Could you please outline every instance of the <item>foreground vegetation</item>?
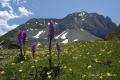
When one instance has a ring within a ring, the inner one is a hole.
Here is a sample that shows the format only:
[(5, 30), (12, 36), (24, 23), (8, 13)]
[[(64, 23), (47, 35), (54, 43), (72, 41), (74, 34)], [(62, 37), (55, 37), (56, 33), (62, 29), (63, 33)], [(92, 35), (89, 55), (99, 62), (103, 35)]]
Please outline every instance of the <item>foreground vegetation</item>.
[(107, 35), (105, 39), (108, 40), (120, 40), (120, 23), (117, 27), (117, 28)]
[[(61, 73), (57, 78), (57, 80), (120, 80), (120, 41), (103, 41), (87, 42), (83, 41), (85, 42), (80, 42), (70, 43), (65, 45), (61, 45), (62, 50), (60, 54), (60, 63), (62, 67), (61, 68)], [(48, 51), (47, 46), (40, 46), (37, 50), (35, 57), (35, 59), (33, 59), (31, 53), (29, 49), (27, 49), (26, 54), (26, 60), (18, 63), (14, 63), (15, 59), (14, 57), (20, 52), (17, 50), (0, 50), (0, 56), (1, 56), (5, 56), (3, 58), (1, 57), (0, 62), (0, 80), (33, 80), (34, 74), (36, 73), (36, 69), (40, 68), (42, 66), (49, 66), (48, 64), (48, 60), (49, 56), (48, 55)], [(57, 60), (57, 54), (55, 50), (55, 47), (53, 47), (52, 53), (54, 64), (55, 65), (57, 65), (58, 61)], [(40, 75), (38, 74), (37, 74), (38, 76)]]

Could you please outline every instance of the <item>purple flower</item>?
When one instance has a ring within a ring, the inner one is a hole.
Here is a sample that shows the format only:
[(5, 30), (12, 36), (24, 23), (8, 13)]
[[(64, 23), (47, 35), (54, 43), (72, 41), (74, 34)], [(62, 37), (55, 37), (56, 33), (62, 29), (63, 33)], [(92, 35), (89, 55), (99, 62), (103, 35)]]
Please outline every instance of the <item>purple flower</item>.
[(18, 41), (20, 45), (24, 45), (23, 44), (25, 45), (27, 35), (25, 31), (19, 31), (18, 36)]
[(19, 31), (18, 36), (18, 41), (21, 46), (22, 44), (22, 40), (23, 34), (22, 36), (22, 31)]
[(55, 32), (55, 25), (54, 21), (51, 20), (49, 25), (48, 34), (48, 40), (49, 44), (48, 42), (49, 46), (49, 51), (51, 51), (52, 47), (52, 39), (54, 38)]
[(56, 48), (58, 52), (59, 54), (61, 50), (60, 48), (60, 45), (57, 41), (56, 46)]
[(22, 41), (25, 46), (26, 41), (26, 37), (27, 37), (26, 31), (23, 31), (22, 36), (23, 34), (23, 40)]
[(50, 39), (48, 42), (49, 42), (48, 45), (49, 43), (48, 48), (49, 46), (49, 51), (51, 51), (52, 47), (52, 43)]
[(49, 26), (48, 35), (48, 39), (51, 40), (54, 38), (55, 32), (55, 25), (54, 21), (51, 20)]
[(38, 45), (34, 42), (33, 44), (32, 42), (31, 50), (33, 58), (34, 58), (36, 50), (36, 45)]

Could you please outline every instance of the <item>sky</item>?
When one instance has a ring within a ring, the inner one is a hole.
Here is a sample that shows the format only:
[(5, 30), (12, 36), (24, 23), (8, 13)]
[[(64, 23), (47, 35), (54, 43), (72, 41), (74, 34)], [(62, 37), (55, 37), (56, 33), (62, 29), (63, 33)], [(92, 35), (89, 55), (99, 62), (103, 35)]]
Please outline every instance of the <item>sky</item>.
[(120, 24), (120, 0), (0, 0), (0, 36), (3, 35), (9, 31), (15, 28), (21, 24), (25, 23), (27, 21), (32, 18), (62, 18), (71, 13), (85, 11), (89, 13), (96, 13), (100, 14), (104, 16), (109, 16), (112, 20), (114, 22), (117, 24)]

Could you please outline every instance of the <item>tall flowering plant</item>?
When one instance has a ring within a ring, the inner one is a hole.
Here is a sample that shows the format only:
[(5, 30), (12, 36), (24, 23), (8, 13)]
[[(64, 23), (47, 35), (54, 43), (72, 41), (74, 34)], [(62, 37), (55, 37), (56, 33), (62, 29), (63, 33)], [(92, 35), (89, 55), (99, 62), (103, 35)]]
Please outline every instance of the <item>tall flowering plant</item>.
[[(18, 42), (20, 46), (20, 58), (23, 59), (24, 59), (25, 52), (24, 47), (25, 49), (26, 38), (27, 36), (26, 31), (19, 31), (18, 36)], [(23, 53), (24, 53), (24, 54), (23, 55)]]
[(36, 42), (32, 43), (31, 50), (33, 59), (35, 57), (36, 47), (36, 43), (34, 43)]
[(26, 50), (25, 50), (26, 38), (27, 36), (26, 31), (23, 31), (23, 45), (24, 49), (23, 47), (24, 55), (25, 55)]
[[(33, 60), (35, 58), (35, 54), (37, 46), (36, 42), (34, 42), (33, 44), (32, 42), (31, 49)], [(35, 79), (33, 80), (38, 80), (37, 71), (38, 73), (36, 62), (35, 64), (35, 60), (34, 60), (35, 72), (35, 74), (33, 78)]]
[(54, 21), (51, 20), (49, 25), (48, 28), (48, 41), (49, 53), (49, 66), (51, 70), (52, 64), (52, 57), (51, 53), (52, 47), (52, 40), (54, 39), (55, 31), (55, 25)]
[(57, 55), (58, 59), (58, 67), (60, 63), (60, 58), (59, 60), (60, 56), (61, 48), (60, 47), (60, 43), (58, 42), (56, 42), (56, 49), (58, 53)]

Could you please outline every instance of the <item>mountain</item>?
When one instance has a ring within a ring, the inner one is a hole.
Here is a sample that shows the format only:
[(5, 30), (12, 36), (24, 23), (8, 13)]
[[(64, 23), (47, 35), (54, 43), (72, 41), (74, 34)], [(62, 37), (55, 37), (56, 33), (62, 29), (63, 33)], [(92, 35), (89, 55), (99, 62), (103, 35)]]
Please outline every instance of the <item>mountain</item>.
[(117, 28), (106, 36), (106, 40), (120, 40), (120, 24)]
[(28, 36), (27, 41), (27, 45), (30, 45), (32, 41), (33, 43), (34, 41), (38, 42), (38, 45), (42, 44), (46, 44), (47, 40), (47, 36), (48, 26), (50, 20), (54, 20), (56, 25), (56, 34), (55, 39), (59, 39), (62, 43), (66, 43), (81, 40), (100, 40), (104, 39), (107, 34), (111, 32), (116, 28), (116, 24), (112, 22), (112, 21), (109, 17), (105, 17), (96, 13), (88, 13), (84, 11), (81, 12), (78, 12), (70, 14), (65, 17), (61, 19), (49, 18), (50, 19), (40, 18), (35, 18), (31, 19), (24, 24), (21, 25), (16, 28), (15, 29), (10, 31), (4, 35), (0, 37), (0, 41), (2, 41), (8, 43), (8, 42), (13, 43), (17, 43), (17, 34), (19, 30), (26, 30)]

